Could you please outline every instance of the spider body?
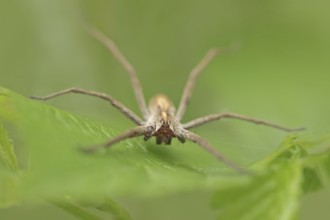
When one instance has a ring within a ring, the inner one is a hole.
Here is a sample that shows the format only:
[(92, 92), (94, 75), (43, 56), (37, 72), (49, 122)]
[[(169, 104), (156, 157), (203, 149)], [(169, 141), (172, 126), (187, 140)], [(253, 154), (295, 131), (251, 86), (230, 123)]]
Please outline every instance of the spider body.
[(126, 70), (128, 72), (137, 102), (143, 118), (142, 119), (136, 114), (122, 103), (107, 94), (78, 88), (70, 88), (42, 97), (30, 97), (35, 99), (46, 100), (69, 93), (75, 93), (93, 96), (109, 101), (111, 105), (118, 109), (126, 117), (136, 124), (136, 127), (128, 130), (114, 137), (102, 144), (84, 148), (84, 152), (93, 152), (100, 148), (110, 147), (119, 142), (128, 138), (132, 138), (140, 136), (144, 136), (144, 140), (148, 140), (154, 136), (156, 140), (156, 144), (163, 144), (170, 145), (173, 138), (178, 138), (179, 141), (183, 143), (188, 140), (197, 144), (205, 150), (212, 154), (216, 158), (237, 171), (246, 173), (246, 170), (242, 168), (238, 165), (225, 157), (205, 139), (191, 131), (190, 129), (207, 123), (225, 118), (230, 118), (244, 121), (260, 125), (271, 127), (285, 131), (298, 131), (304, 128), (291, 129), (269, 122), (242, 115), (231, 113), (216, 113), (204, 116), (187, 122), (182, 124), (181, 120), (189, 103), (193, 88), (197, 77), (215, 56), (219, 54), (220, 50), (216, 49), (210, 49), (197, 65), (191, 71), (187, 82), (184, 88), (177, 112), (173, 104), (169, 98), (162, 94), (156, 95), (151, 99), (147, 108), (141, 86), (136, 73), (133, 67), (123, 55), (114, 42), (97, 29), (90, 27), (87, 31), (106, 47)]
[(174, 113), (175, 115), (175, 108), (172, 102), (166, 95), (162, 94), (158, 94), (151, 99), (149, 103), (149, 109), (150, 115), (145, 126), (148, 128), (143, 140), (149, 140), (153, 135), (156, 139), (156, 144), (161, 144), (163, 143), (167, 145), (171, 145), (172, 138), (178, 138), (183, 144), (185, 140), (182, 134), (182, 129), (179, 122), (175, 118)]

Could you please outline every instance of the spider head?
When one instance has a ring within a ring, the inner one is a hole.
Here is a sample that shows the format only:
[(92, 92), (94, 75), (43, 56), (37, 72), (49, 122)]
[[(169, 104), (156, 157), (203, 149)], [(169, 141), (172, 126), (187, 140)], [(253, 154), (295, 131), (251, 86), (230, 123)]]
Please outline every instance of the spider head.
[(172, 128), (168, 124), (164, 124), (161, 126), (156, 130), (155, 127), (151, 126), (147, 126), (146, 130), (147, 130), (145, 135), (144, 138), (145, 141), (149, 140), (153, 135), (156, 139), (156, 144), (160, 144), (165, 143), (163, 144), (169, 145), (171, 144), (172, 138), (178, 138), (179, 141), (183, 143), (185, 142), (185, 139), (180, 135)]

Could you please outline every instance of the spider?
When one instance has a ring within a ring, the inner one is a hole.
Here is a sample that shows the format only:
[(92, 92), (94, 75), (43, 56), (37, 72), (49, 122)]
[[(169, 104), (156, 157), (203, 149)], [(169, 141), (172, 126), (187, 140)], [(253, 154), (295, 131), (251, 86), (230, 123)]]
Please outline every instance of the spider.
[(177, 111), (169, 98), (163, 94), (159, 94), (152, 97), (147, 108), (141, 86), (134, 68), (128, 61), (113, 41), (96, 28), (91, 27), (87, 28), (90, 35), (103, 44), (128, 73), (134, 92), (137, 103), (144, 119), (142, 119), (130, 109), (122, 103), (111, 96), (107, 94), (89, 90), (73, 87), (44, 96), (39, 97), (33, 96), (30, 98), (41, 100), (47, 100), (52, 98), (70, 93), (75, 93), (98, 97), (108, 101), (124, 115), (137, 125), (136, 126), (112, 138), (104, 143), (83, 149), (86, 152), (93, 152), (100, 148), (108, 148), (123, 140), (140, 136), (144, 136), (145, 142), (154, 136), (156, 140), (156, 144), (162, 144), (171, 145), (172, 138), (176, 138), (182, 143), (188, 140), (197, 144), (210, 153), (219, 160), (228, 166), (239, 172), (244, 172), (244, 169), (232, 161), (228, 159), (215, 148), (205, 139), (188, 130), (208, 123), (225, 118), (229, 118), (241, 120), (274, 128), (289, 132), (302, 130), (304, 128), (297, 128), (293, 129), (282, 126), (266, 121), (246, 116), (228, 112), (216, 113), (197, 118), (185, 123), (180, 123), (189, 103), (194, 85), (197, 77), (208, 64), (222, 51), (218, 49), (210, 49), (195, 67), (191, 71), (183, 91), (180, 103)]

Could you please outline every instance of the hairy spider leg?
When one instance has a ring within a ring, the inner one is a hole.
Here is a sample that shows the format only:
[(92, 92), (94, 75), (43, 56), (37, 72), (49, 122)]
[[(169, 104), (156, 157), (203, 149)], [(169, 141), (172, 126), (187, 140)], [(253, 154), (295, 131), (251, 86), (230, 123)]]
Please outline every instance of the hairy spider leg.
[(30, 96), (30, 98), (40, 100), (47, 100), (60, 96), (71, 93), (75, 93), (87, 95), (97, 97), (110, 102), (112, 106), (116, 108), (121, 112), (128, 118), (136, 124), (138, 125), (142, 125), (144, 121), (131, 110), (123, 104), (117, 100), (108, 95), (107, 94), (79, 88), (76, 88), (72, 87), (74, 88), (69, 88), (64, 90), (49, 94), (49, 95), (39, 97), (37, 96)]
[(102, 32), (95, 28), (91, 27), (87, 27), (87, 30), (90, 34), (92, 36), (96, 39), (108, 49), (109, 51), (117, 60), (123, 67), (127, 72), (129, 75), (134, 92), (139, 108), (143, 116), (144, 120), (147, 120), (149, 116), (149, 112), (147, 108), (142, 88), (137, 76), (137, 74), (134, 68), (125, 57), (123, 54), (112, 40), (103, 34)]
[(182, 125), (184, 129), (190, 129), (196, 127), (218, 120), (225, 118), (230, 118), (248, 122), (252, 123), (266, 126), (281, 130), (288, 132), (301, 131), (306, 129), (302, 127), (298, 128), (292, 128), (286, 127), (267, 121), (254, 118), (246, 116), (233, 113), (229, 113), (225, 112), (223, 113), (217, 113), (204, 116), (192, 120)]

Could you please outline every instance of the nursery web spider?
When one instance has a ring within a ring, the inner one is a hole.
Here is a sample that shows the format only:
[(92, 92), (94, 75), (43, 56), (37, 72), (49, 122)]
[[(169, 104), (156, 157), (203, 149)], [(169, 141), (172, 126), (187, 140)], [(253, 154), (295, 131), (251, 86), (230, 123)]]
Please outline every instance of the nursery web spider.
[(228, 118), (236, 119), (266, 126), (289, 132), (302, 130), (303, 128), (292, 129), (285, 127), (266, 121), (228, 112), (210, 114), (190, 121), (185, 123), (180, 122), (184, 114), (189, 103), (194, 85), (197, 77), (202, 71), (211, 61), (215, 57), (221, 52), (219, 49), (210, 49), (200, 61), (191, 71), (183, 91), (180, 103), (176, 112), (174, 105), (166, 95), (158, 94), (151, 99), (147, 108), (142, 89), (135, 70), (118, 48), (114, 42), (97, 29), (89, 27), (88, 31), (92, 36), (107, 48), (127, 72), (129, 75), (138, 105), (144, 119), (142, 119), (126, 106), (109, 95), (103, 93), (77, 88), (70, 88), (41, 97), (30, 97), (34, 99), (46, 100), (69, 93), (76, 93), (83, 94), (100, 98), (110, 102), (112, 106), (116, 108), (137, 125), (137, 126), (124, 132), (102, 144), (93, 146), (83, 150), (87, 152), (93, 152), (101, 147), (110, 147), (123, 140), (139, 136), (144, 136), (145, 141), (149, 140), (153, 135), (156, 139), (156, 144), (163, 144), (170, 145), (173, 138), (177, 138), (182, 144), (187, 140), (192, 141), (210, 153), (219, 160), (236, 170), (240, 172), (244, 172), (243, 168), (225, 157), (206, 140), (197, 134), (193, 133), (189, 129), (217, 120)]

